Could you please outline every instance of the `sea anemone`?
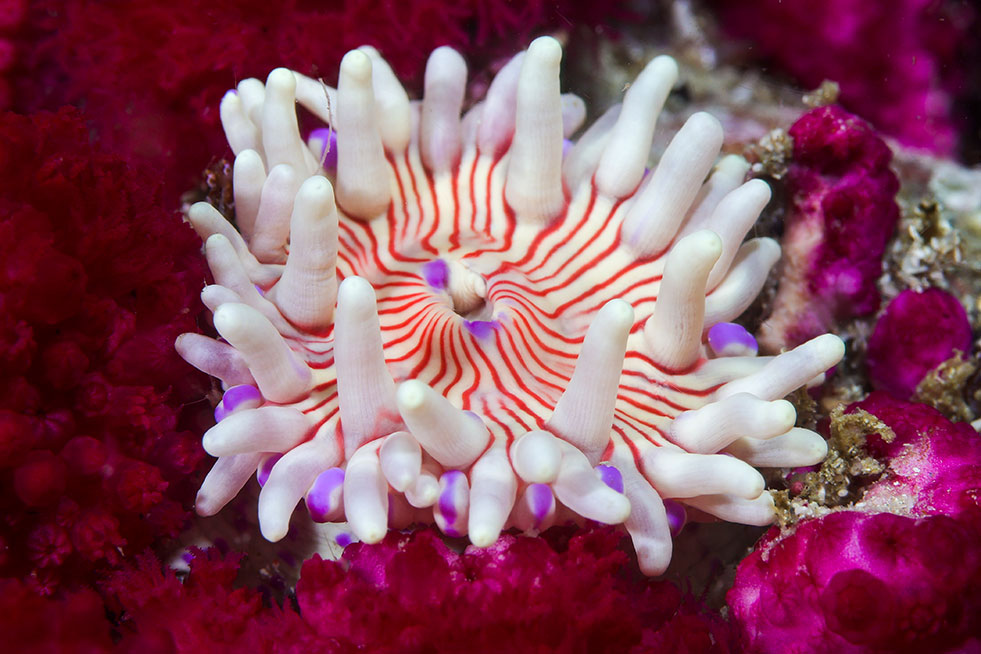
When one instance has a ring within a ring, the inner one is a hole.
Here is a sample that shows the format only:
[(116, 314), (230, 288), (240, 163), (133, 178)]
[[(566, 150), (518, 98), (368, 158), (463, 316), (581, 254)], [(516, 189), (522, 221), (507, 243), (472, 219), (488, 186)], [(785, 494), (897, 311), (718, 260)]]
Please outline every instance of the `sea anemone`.
[[(206, 516), (217, 512), (259, 471), (259, 519), (263, 536), (276, 542), (286, 534), (292, 512), (302, 498), (315, 521), (346, 521), (361, 541), (380, 542), (388, 529), (434, 521), (444, 533), (487, 547), (508, 527), (534, 533), (560, 521), (584, 519), (626, 526), (645, 574), (662, 573), (671, 558), (671, 526), (663, 497), (725, 520), (762, 526), (774, 520), (773, 503), (755, 466), (805, 466), (824, 459), (827, 444), (818, 434), (795, 427), (795, 410), (782, 396), (819, 378), (844, 355), (841, 339), (825, 334), (776, 357), (757, 357), (754, 339), (731, 322), (752, 303), (780, 252), (771, 238), (743, 240), (771, 196), (764, 181), (743, 181), (749, 166), (736, 155), (718, 159), (724, 135), (716, 118), (696, 112), (676, 134), (652, 173), (646, 174), (656, 119), (678, 75), (671, 57), (651, 60), (617, 105), (572, 144), (564, 140), (584, 121), (583, 101), (559, 92), (560, 45), (544, 36), (504, 66), (481, 101), (461, 117), (468, 71), (462, 57), (449, 47), (434, 50), (426, 68), (424, 100), (413, 103), (378, 52), (364, 47), (343, 57), (337, 90), (283, 68), (271, 72), (266, 83), (245, 79), (222, 100), (221, 117), (234, 153), (234, 226), (208, 203), (194, 204), (187, 217), (202, 237), (215, 282), (201, 294), (223, 341), (185, 333), (176, 346), (189, 362), (223, 381), (226, 391), (203, 447), (219, 459), (199, 490), (196, 510)], [(302, 140), (294, 104), (296, 100), (330, 126)]]

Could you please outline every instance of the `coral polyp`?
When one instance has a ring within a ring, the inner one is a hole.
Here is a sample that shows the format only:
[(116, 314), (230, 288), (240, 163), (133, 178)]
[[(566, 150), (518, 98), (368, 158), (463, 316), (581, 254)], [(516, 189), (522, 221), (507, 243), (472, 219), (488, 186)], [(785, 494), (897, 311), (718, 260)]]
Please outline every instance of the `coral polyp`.
[[(794, 427), (795, 411), (782, 396), (818, 378), (843, 356), (842, 341), (827, 334), (775, 357), (757, 357), (752, 336), (730, 323), (752, 303), (780, 252), (775, 240), (744, 238), (770, 197), (762, 180), (743, 181), (749, 166), (738, 156), (719, 157), (724, 135), (717, 119), (697, 112), (676, 134), (651, 173), (647, 168), (656, 119), (678, 75), (674, 60), (661, 56), (648, 63), (619, 104), (570, 144), (586, 113), (580, 99), (559, 93), (560, 45), (545, 36), (503, 67), (482, 99), (461, 116), (468, 72), (462, 57), (448, 47), (435, 50), (426, 66), (424, 99), (413, 102), (377, 51), (364, 47), (343, 57), (337, 90), (282, 68), (273, 71), (265, 83), (246, 79), (222, 101), (221, 118), (234, 153), (235, 228), (210, 204), (192, 205), (188, 218), (202, 237), (215, 282), (202, 292), (221, 340), (185, 333), (176, 346), (189, 362), (222, 380), (226, 391), (203, 447), (219, 459), (198, 492), (197, 510), (215, 514), (259, 471), (259, 522), (266, 539), (282, 539), (301, 499), (316, 521), (346, 521), (361, 540), (376, 543), (391, 529), (434, 520), (442, 531), (486, 547), (510, 526), (530, 533), (571, 518), (625, 525), (646, 574), (662, 573), (672, 556), (667, 498), (728, 521), (768, 525), (775, 513), (758, 466), (803, 466), (823, 460), (827, 446), (818, 434)], [(302, 141), (294, 105), (297, 100), (331, 127)]]

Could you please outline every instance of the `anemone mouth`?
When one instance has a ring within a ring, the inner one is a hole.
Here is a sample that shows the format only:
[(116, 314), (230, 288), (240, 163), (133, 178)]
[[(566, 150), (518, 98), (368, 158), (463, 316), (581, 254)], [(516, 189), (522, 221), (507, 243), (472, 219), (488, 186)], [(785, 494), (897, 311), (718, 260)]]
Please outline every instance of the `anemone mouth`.
[[(766, 183), (744, 179), (749, 165), (739, 157), (719, 157), (723, 134), (716, 119), (697, 113), (677, 132), (652, 173), (646, 167), (657, 116), (678, 74), (673, 60), (660, 56), (647, 65), (618, 108), (597, 121), (569, 148), (564, 142), (584, 119), (583, 103), (559, 94), (559, 43), (542, 37), (503, 68), (482, 100), (461, 117), (467, 69), (460, 55), (445, 47), (432, 53), (422, 102), (411, 102), (385, 61), (370, 47), (349, 52), (342, 61), (337, 91), (281, 68), (265, 81), (245, 80), (222, 101), (221, 118), (233, 150), (237, 232), (210, 204), (193, 205), (187, 217), (204, 239), (215, 282), (201, 293), (222, 340), (187, 333), (176, 344), (183, 357), (228, 387), (203, 447), (219, 459), (199, 490), (197, 509), (205, 515), (219, 511), (258, 469), (264, 484), (258, 500), (261, 533), (274, 542), (285, 535), (291, 514), (302, 499), (316, 521), (347, 521), (357, 538), (375, 543), (390, 529), (433, 520), (447, 535), (468, 535), (475, 545), (489, 546), (506, 527), (533, 532), (558, 522), (587, 519), (624, 526), (634, 539), (642, 571), (659, 574), (670, 560), (672, 526), (680, 521), (668, 498), (725, 520), (765, 525), (774, 519), (773, 503), (755, 466), (804, 466), (822, 460), (826, 447), (820, 435), (794, 427), (795, 412), (781, 397), (832, 367), (843, 355), (841, 340), (826, 335), (776, 357), (758, 357), (743, 333), (709, 329), (735, 318), (754, 300), (780, 250), (771, 239), (742, 241), (770, 197)], [(326, 162), (318, 136), (305, 144), (297, 127), (296, 100), (324, 119), (337, 135), (336, 162)]]
[(454, 308), (454, 312), (463, 319), (466, 323), (470, 323), (470, 328), (475, 328), (474, 323), (493, 323), (493, 306), (484, 300), (477, 304), (464, 309)]
[(441, 258), (424, 263), (421, 267), (422, 278), (433, 291), (445, 298), (449, 306), (455, 314), (468, 321), (492, 321), (493, 308), (487, 299), (488, 283), (485, 276), (473, 270), (458, 258)]

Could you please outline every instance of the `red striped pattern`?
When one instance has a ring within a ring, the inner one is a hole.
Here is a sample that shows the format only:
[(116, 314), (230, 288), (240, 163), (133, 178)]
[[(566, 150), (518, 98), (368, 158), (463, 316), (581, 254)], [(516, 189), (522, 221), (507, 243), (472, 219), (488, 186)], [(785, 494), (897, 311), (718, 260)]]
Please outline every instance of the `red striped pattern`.
[[(461, 408), (479, 413), (495, 436), (510, 441), (531, 429), (542, 428), (571, 378), (582, 340), (595, 313), (609, 300), (620, 297), (635, 307), (636, 321), (624, 365), (612, 431), (627, 440), (640, 439), (661, 446), (670, 420), (684, 410), (702, 406), (713, 389), (699, 386), (697, 375), (665, 371), (639, 351), (640, 328), (653, 310), (663, 270), (663, 257), (637, 261), (620, 244), (619, 231), (627, 199), (615, 200), (601, 196), (592, 185), (578, 190), (569, 199), (565, 214), (547, 226), (518, 225), (504, 198), (506, 160), (466, 151), (456, 172), (435, 177), (423, 168), (415, 147), (402, 156), (388, 159), (394, 180), (392, 204), (386, 216), (369, 222), (341, 217), (338, 277), (357, 275), (371, 281), (376, 291), (386, 361), (397, 382), (412, 378), (423, 381)], [(485, 314), (497, 324), (490, 337), (479, 338), (469, 331), (445, 292), (429, 287), (422, 275), (422, 265), (437, 258), (460, 262), (485, 279), (487, 286)], [(317, 363), (318, 387), (301, 408), (310, 413), (336, 410), (336, 381), (324, 352), (331, 346), (329, 336), (316, 357), (310, 343), (291, 341), (296, 351)]]

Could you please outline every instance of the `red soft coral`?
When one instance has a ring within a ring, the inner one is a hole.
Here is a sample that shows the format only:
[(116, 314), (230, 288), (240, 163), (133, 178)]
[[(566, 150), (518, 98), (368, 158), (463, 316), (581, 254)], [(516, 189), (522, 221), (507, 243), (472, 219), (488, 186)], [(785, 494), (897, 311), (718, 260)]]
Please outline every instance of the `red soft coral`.
[(176, 334), (195, 329), (196, 294), (205, 277), (196, 237), (176, 214), (161, 209), (157, 184), (146, 182), (151, 173), (94, 147), (79, 113), (65, 109), (57, 114), (0, 115), (0, 176), (4, 181), (0, 204), (0, 338), (6, 346), (0, 356), (0, 427), (0, 535), (6, 546), (0, 574), (29, 578), (40, 589), (51, 593), (63, 584), (89, 583), (99, 571), (164, 536), (175, 534), (185, 520), (193, 473), (203, 456), (194, 434), (183, 426), (182, 406), (202, 397), (208, 381), (181, 362), (171, 347)]
[(512, 651), (603, 652), (656, 651), (728, 651), (729, 634), (725, 623), (700, 612), (693, 600), (668, 582), (641, 578), (623, 547), (623, 535), (609, 528), (573, 534), (567, 530), (553, 530), (541, 538), (504, 536), (488, 549), (469, 547), (463, 555), (450, 550), (433, 531), (425, 530), (409, 535), (390, 533), (380, 545), (350, 545), (339, 563), (315, 558), (305, 563), (296, 596), (305, 621), (315, 629), (319, 638), (361, 651), (388, 652), (485, 652)]
[(87, 1), (67, 3), (51, 0), (34, 3), (15, 40), (23, 55), (10, 73), (14, 81), (13, 107), (24, 112), (69, 103), (85, 106), (87, 116), (102, 140), (115, 150), (141, 158), (162, 171), (171, 206), (183, 191), (193, 185), (202, 169), (227, 150), (218, 119), (218, 105), (224, 92), (246, 77), (264, 78), (276, 66), (285, 66), (332, 81), (344, 52), (365, 44), (376, 45), (410, 86), (417, 83), (429, 53), (439, 45), (451, 45), (463, 51), (478, 68), (506, 55), (537, 32), (580, 24), (594, 26), (627, 3), (617, 1), (600, 4), (541, 0), (519, 3), (478, 0), (434, 0), (400, 3), (385, 1), (312, 3), (304, 0), (176, 0), (168, 2)]
[[(308, 560), (304, 566), (293, 605), (278, 608), (255, 590), (237, 586), (240, 555), (221, 556), (214, 550), (192, 552), (189, 572), (181, 579), (148, 553), (123, 566), (100, 585), (109, 622), (89, 614), (89, 634), (105, 634), (110, 626), (119, 651), (185, 652), (246, 650), (252, 652), (500, 652), (635, 652), (670, 651), (687, 653), (732, 651), (732, 636), (727, 624), (670, 583), (641, 577), (630, 557), (624, 535), (608, 527), (586, 532), (561, 527), (540, 538), (506, 536), (490, 548), (453, 552), (434, 530), (389, 535), (382, 544), (349, 546), (341, 561)], [(77, 596), (67, 594), (59, 603), (31, 598), (63, 632), (73, 625), (70, 616)], [(93, 593), (83, 597), (94, 604)]]
[(108, 607), (115, 617), (120, 651), (150, 651), (189, 652), (237, 650), (255, 652), (286, 651), (289, 643), (302, 639), (310, 630), (294, 611), (267, 607), (260, 592), (245, 588), (237, 588), (235, 582), (241, 555), (223, 557), (213, 550), (195, 552), (187, 578), (183, 583), (170, 571), (165, 571), (153, 555), (140, 556), (136, 563), (115, 574), (103, 587)]
[(102, 600), (94, 590), (84, 589), (70, 594), (58, 600), (38, 596), (29, 586), (17, 580), (0, 580), (0, 620), (4, 652), (30, 652), (34, 654), (94, 654), (113, 651), (110, 635), (110, 625), (106, 619)]

